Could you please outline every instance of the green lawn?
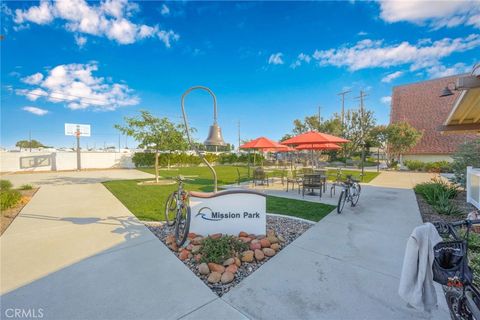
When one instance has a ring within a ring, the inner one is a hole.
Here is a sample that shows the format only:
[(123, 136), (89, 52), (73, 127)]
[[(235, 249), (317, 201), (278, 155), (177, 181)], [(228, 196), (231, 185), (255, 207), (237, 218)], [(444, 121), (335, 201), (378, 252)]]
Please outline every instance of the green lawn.
[(275, 213), (298, 217), (301, 218), (313, 221), (319, 221), (331, 212), (336, 206), (319, 203), (299, 200), (283, 198), (279, 197), (271, 196), (267, 196), (267, 212), (271, 213)]
[[(176, 185), (159, 186), (151, 185), (138, 185), (139, 180), (121, 180), (104, 182), (104, 185), (135, 215), (141, 220), (152, 221), (164, 220), (163, 214), (164, 206), (168, 195), (176, 189)], [(314, 221), (318, 221), (335, 208), (329, 205), (298, 200), (267, 196), (267, 212), (276, 213), (294, 216)], [(187, 181), (184, 189), (194, 191), (213, 191), (213, 183), (209, 169), (206, 167), (187, 167), (176, 170), (161, 170), (160, 175), (164, 178), (176, 177), (180, 174), (186, 176), (198, 176), (192, 177), (195, 181)], [(237, 167), (229, 166), (215, 166), (217, 173), (219, 186), (226, 184), (237, 183)], [(238, 167), (243, 181), (247, 179), (247, 167)], [(141, 170), (149, 173), (153, 173), (154, 169), (147, 168)]]
[[(361, 170), (350, 170), (342, 169), (342, 176), (345, 180), (347, 175), (352, 175), (354, 179), (355, 178), (359, 180), (360, 180), (360, 178)], [(362, 181), (360, 182), (368, 183), (380, 174), (380, 172), (368, 171), (364, 171), (364, 176)], [(336, 170), (334, 169), (329, 169), (328, 171), (328, 175), (332, 177), (336, 175)]]

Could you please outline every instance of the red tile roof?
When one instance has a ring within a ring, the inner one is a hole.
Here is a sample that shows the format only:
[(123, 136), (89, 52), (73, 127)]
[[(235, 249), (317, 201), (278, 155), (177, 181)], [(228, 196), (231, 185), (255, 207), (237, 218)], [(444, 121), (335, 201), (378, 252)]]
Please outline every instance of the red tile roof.
[(417, 129), (423, 132), (423, 136), (417, 145), (406, 154), (451, 154), (455, 152), (459, 144), (471, 139), (475, 138), (475, 135), (455, 134), (442, 134), (437, 128), (444, 123), (449, 113), (453, 107), (455, 101), (460, 92), (455, 90), (453, 96), (439, 97), (444, 87), (448, 84), (455, 81), (458, 76), (451, 76), (427, 81), (394, 87), (393, 90), (391, 106), (390, 123), (405, 121)]

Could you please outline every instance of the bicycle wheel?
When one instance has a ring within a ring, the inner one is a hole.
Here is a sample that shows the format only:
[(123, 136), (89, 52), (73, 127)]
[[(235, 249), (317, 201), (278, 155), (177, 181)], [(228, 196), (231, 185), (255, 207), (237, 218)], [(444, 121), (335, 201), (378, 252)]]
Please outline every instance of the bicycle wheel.
[(475, 319), (470, 311), (466, 302), (466, 300), (461, 291), (452, 289), (446, 292), (445, 296), (450, 312), (452, 319), (457, 320), (473, 320)]
[(177, 202), (177, 193), (176, 191), (171, 193), (167, 199), (165, 206), (164, 212), (165, 218), (165, 222), (166, 222), (168, 226), (173, 226), (175, 223), (176, 218)]
[(182, 246), (185, 242), (187, 238), (189, 231), (191, 213), (190, 211), (190, 207), (186, 205), (183, 205), (179, 210), (177, 214), (175, 228), (175, 235), (176, 243), (178, 247)]
[(337, 213), (339, 213), (339, 215), (342, 211), (346, 202), (347, 196), (345, 189), (344, 191), (343, 189), (340, 195), (337, 207)]
[(361, 188), (360, 184), (356, 183), (354, 183), (351, 188), (352, 189), (351, 194), (352, 195), (351, 204), (352, 207), (356, 206), (356, 205), (358, 202), (360, 196)]

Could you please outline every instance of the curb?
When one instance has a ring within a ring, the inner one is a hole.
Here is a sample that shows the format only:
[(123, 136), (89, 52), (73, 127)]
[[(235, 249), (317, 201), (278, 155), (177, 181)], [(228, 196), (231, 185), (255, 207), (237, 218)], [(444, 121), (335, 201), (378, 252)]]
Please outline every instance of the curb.
[(301, 218), (286, 215), (271, 213), (265, 213), (270, 216), (275, 216), (285, 218), (287, 218), (304, 222), (308, 223), (313, 225), (317, 223), (313, 221)]

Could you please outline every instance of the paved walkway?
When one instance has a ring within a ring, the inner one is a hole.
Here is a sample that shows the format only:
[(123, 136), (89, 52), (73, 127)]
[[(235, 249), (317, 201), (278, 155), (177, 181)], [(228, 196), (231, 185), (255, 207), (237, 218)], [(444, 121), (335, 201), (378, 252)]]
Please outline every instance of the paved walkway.
[[(81, 177), (64, 174), (52, 178), (35, 173), (35, 183), (43, 186), (0, 239), (1, 243), (1, 286), (2, 313), (8, 308), (42, 308), (46, 319), (277, 319), (449, 319), (444, 303), (434, 314), (428, 315), (406, 307), (397, 294), (399, 276), (406, 241), (412, 229), (421, 222), (413, 192), (408, 189), (364, 186), (358, 207), (345, 209), (341, 215), (332, 213), (306, 232), (302, 236), (220, 299), (214, 294), (158, 240), (112, 195), (95, 179), (109, 179), (107, 171), (98, 178), (91, 176)], [(128, 175), (132, 178), (146, 176), (134, 170), (118, 170), (112, 178)], [(24, 184), (27, 179), (19, 181), (9, 177), (15, 184)], [(279, 190), (267, 190), (268, 193), (287, 194)], [(334, 203), (336, 199), (327, 197), (322, 200)], [(299, 197), (296, 192), (289, 192), (288, 197)], [(305, 199), (319, 201), (317, 197)]]
[(384, 171), (378, 176), (368, 184), (382, 187), (401, 188), (408, 189), (413, 188), (416, 184), (429, 181), (433, 178), (440, 176), (434, 173), (410, 172), (392, 171)]

